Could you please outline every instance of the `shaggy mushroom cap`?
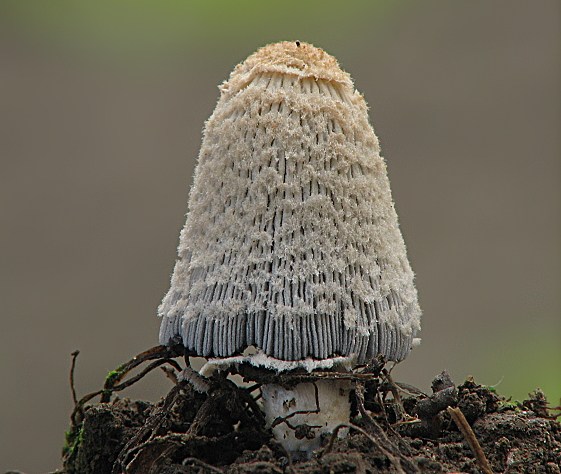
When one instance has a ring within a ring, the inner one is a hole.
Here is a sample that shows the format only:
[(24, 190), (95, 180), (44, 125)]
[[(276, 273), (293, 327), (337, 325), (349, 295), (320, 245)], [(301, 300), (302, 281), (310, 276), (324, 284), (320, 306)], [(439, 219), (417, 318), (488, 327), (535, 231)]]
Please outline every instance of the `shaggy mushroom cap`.
[(179, 253), (169, 290), (158, 310), (162, 319), (159, 342), (168, 345), (179, 338), (190, 351), (204, 357), (227, 357), (240, 353), (251, 344), (272, 358), (293, 361), (351, 355), (359, 366), (382, 352), (387, 360), (400, 361), (407, 356), (420, 323), (420, 312), (411, 269), (392, 200), (385, 162), (379, 153), (379, 143), (369, 122), (365, 100), (333, 57), (308, 43), (282, 42), (262, 48), (234, 69), (228, 81), (221, 86), (221, 96), (206, 126), (190, 198), (186, 224), (180, 235)]

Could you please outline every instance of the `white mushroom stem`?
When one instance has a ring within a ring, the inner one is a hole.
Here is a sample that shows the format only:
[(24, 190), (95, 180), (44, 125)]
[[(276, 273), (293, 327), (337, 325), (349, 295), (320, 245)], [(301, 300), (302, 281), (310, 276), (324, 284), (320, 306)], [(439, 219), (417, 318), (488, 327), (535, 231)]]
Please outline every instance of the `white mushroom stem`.
[[(350, 418), (350, 393), (352, 386), (350, 380), (340, 379), (322, 379), (309, 382), (301, 382), (290, 389), (274, 383), (263, 384), (261, 388), (263, 410), (268, 427), (272, 429), (274, 436), (295, 459), (309, 458), (321, 444), (321, 435), (331, 433), (340, 423), (348, 423)], [(309, 358), (298, 361), (284, 361), (268, 356), (262, 352), (246, 356), (238, 356), (221, 359), (210, 359), (200, 370), (201, 375), (208, 377), (217, 371), (226, 370), (233, 365), (246, 363), (255, 367), (276, 371), (278, 375), (302, 368), (311, 374), (315, 370), (335, 369), (342, 372), (349, 372), (354, 363), (354, 357), (334, 357), (321, 360)], [(346, 430), (339, 430), (339, 437), (346, 436)]]
[[(261, 387), (264, 414), (268, 425), (272, 430), (275, 437), (294, 458), (309, 458), (313, 452), (321, 446), (321, 435), (333, 432), (334, 428), (342, 423), (348, 423), (350, 418), (350, 400), (351, 382), (347, 380), (319, 380), (312, 382), (300, 383), (291, 389), (287, 389), (277, 384), (266, 384)], [(344, 437), (345, 433), (339, 432), (339, 436)]]

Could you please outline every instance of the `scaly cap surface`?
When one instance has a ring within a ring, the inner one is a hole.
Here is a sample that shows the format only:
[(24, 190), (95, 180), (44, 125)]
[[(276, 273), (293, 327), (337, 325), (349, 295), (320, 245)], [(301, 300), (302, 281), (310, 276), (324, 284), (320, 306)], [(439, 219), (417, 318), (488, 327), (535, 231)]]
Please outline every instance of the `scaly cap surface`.
[(206, 126), (189, 202), (188, 218), (180, 238), (179, 253), (170, 288), (158, 311), (163, 317), (159, 342), (166, 344), (179, 335), (186, 347), (203, 356), (226, 357), (240, 352), (250, 345), (256, 345), (268, 355), (283, 360), (355, 355), (359, 365), (382, 352), (388, 360), (401, 361), (409, 352), (413, 336), (419, 328), (420, 313), (411, 270), (393, 204), (384, 161), (380, 156), (378, 141), (368, 120), (366, 103), (354, 87), (349, 75), (341, 70), (333, 57), (307, 43), (286, 42), (265, 46), (235, 68), (228, 81), (221, 86), (221, 97)]

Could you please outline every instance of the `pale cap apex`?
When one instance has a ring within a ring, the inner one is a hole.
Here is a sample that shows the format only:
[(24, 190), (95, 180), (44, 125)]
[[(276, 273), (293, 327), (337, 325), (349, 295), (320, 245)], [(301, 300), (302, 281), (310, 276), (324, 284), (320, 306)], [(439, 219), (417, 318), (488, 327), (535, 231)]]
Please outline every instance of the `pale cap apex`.
[(284, 41), (264, 46), (235, 67), (228, 80), (220, 87), (223, 94), (232, 94), (249, 84), (258, 74), (271, 73), (289, 74), (303, 78), (310, 78), (344, 84), (352, 88), (354, 84), (349, 74), (342, 71), (336, 59), (321, 49), (305, 42), (295, 41)]

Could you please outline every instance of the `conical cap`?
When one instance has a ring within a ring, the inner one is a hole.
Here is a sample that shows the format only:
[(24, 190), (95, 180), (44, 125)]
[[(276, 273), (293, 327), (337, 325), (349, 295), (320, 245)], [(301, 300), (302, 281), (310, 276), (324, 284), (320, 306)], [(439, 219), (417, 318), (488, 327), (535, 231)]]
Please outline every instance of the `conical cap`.
[(389, 360), (401, 361), (409, 352), (413, 338), (420, 325), (420, 311), (411, 271), (393, 203), (385, 163), (379, 152), (378, 141), (368, 119), (366, 102), (355, 89), (349, 75), (341, 70), (333, 57), (307, 43), (284, 42), (264, 47), (235, 68), (228, 81), (221, 86), (221, 96), (206, 126), (190, 197), (187, 220), (180, 238), (179, 253), (169, 290), (158, 311), (163, 317), (159, 340), (164, 345), (179, 337), (187, 348), (201, 356), (227, 357), (254, 345), (272, 357), (283, 360), (322, 359), (337, 355), (355, 355), (359, 365), (381, 352)]

